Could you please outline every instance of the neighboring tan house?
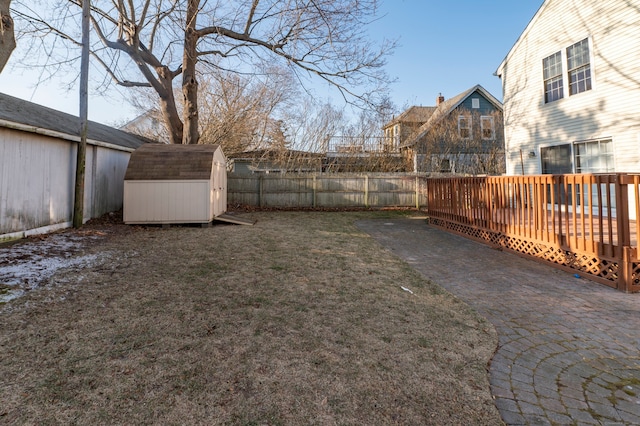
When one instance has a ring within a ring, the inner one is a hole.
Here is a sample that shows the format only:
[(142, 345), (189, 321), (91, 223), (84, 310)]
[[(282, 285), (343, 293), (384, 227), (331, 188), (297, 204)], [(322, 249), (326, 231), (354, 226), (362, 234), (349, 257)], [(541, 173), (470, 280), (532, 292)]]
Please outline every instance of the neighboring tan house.
[(447, 100), (440, 95), (427, 120), (409, 136), (400, 140), (399, 146), (406, 159), (413, 163), (413, 172), (433, 172), (463, 174), (501, 174), (504, 170), (504, 141), (502, 129), (502, 104), (482, 86), (477, 85)]
[(122, 126), (119, 129), (133, 134), (140, 135), (158, 142), (167, 144), (170, 143), (169, 137), (163, 123), (159, 112), (153, 110), (149, 110), (133, 119)]
[(230, 173), (241, 175), (246, 174), (294, 173), (298, 173), (303, 172), (308, 173), (321, 171), (323, 162), (325, 155), (323, 154), (292, 150), (267, 150), (263, 149), (237, 153), (231, 153), (227, 156), (228, 162), (227, 166)]
[(505, 124), (507, 175), (538, 174), (640, 172), (640, 3), (627, 0), (546, 0), (541, 6), (498, 68), (495, 74), (502, 79)]
[[(73, 215), (76, 162), (80, 128), (80, 118), (0, 93), (0, 241), (24, 237), (29, 235), (49, 232), (71, 226)], [(122, 208), (124, 177), (131, 153), (148, 140), (101, 124), (89, 121), (88, 126), (84, 189), (84, 221)]]
[[(397, 117), (395, 117), (382, 128), (384, 136), (384, 150), (388, 152), (397, 152), (400, 148), (401, 143), (416, 132), (429, 118), (433, 113), (437, 107), (412, 106)], [(444, 100), (440, 94), (438, 101)]]

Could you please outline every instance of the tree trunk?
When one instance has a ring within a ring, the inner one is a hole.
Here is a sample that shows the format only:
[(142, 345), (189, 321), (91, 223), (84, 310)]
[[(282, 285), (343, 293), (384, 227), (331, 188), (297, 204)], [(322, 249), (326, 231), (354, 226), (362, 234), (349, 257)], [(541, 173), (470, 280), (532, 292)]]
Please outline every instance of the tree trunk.
[(16, 48), (16, 43), (14, 33), (14, 29), (13, 20), (10, 15), (10, 6), (11, 0), (0, 0), (0, 73), (8, 61), (12, 52)]
[(156, 89), (160, 99), (160, 109), (162, 113), (163, 120), (168, 131), (171, 144), (181, 144), (183, 137), (183, 125), (178, 112), (173, 91), (172, 81), (173, 81), (170, 70), (166, 67), (161, 67), (163, 68), (157, 69), (158, 79), (162, 87), (160, 90)]
[(198, 83), (196, 77), (197, 47), (197, 42), (198, 38), (196, 30), (196, 22), (199, 6), (199, 0), (189, 0), (187, 8), (185, 38), (183, 60), (183, 79), (182, 88), (184, 99), (184, 104), (183, 121), (186, 128), (183, 135), (182, 144), (197, 144), (199, 139), (198, 124), (198, 105), (197, 101), (198, 93)]

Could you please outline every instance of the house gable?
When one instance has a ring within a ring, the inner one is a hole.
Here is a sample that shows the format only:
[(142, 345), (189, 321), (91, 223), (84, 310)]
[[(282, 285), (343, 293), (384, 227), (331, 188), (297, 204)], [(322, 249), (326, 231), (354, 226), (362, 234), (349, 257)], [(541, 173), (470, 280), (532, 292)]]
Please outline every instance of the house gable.
[[(502, 104), (492, 95), (481, 86), (477, 85), (441, 103), (434, 112), (426, 123), (422, 125), (414, 135), (414, 136), (401, 145), (402, 149), (416, 145), (430, 131), (439, 123), (451, 115), (455, 111), (477, 111), (480, 115), (490, 114), (496, 111), (502, 112)], [(474, 108), (476, 105), (476, 99), (478, 108)]]

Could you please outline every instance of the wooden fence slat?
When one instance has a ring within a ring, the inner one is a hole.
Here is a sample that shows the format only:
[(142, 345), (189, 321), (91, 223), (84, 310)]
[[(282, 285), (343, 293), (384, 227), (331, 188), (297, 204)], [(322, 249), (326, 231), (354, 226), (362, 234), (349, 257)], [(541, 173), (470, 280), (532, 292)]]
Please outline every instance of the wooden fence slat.
[(329, 208), (348, 207), (371, 207), (375, 208), (392, 207), (412, 207), (426, 205), (428, 193), (419, 188), (425, 177), (412, 174), (403, 175), (393, 174), (299, 174), (240, 175), (228, 174), (227, 197), (230, 204), (236, 203), (266, 207), (287, 207), (294, 208), (325, 207)]

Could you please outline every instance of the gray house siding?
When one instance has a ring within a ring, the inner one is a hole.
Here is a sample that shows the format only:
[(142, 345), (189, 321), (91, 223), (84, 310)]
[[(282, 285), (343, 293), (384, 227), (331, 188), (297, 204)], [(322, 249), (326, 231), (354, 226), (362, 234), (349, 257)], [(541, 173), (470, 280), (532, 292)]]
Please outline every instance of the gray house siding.
[[(476, 91), (463, 101), (457, 109), (464, 109), (473, 112), (477, 112), (482, 115), (489, 115), (499, 110), (481, 94)], [(473, 99), (479, 99), (479, 108), (473, 108)]]

